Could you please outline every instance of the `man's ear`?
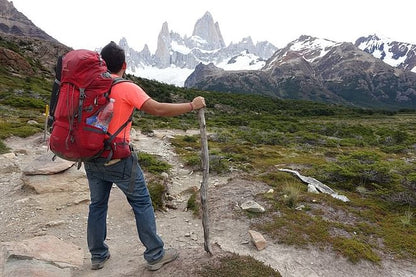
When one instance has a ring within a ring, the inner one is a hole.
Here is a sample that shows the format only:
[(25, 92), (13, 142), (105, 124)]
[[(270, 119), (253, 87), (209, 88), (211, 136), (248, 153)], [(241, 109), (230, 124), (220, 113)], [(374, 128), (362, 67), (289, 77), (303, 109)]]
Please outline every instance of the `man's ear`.
[(127, 66), (126, 62), (123, 62), (122, 68), (124, 71), (127, 67)]

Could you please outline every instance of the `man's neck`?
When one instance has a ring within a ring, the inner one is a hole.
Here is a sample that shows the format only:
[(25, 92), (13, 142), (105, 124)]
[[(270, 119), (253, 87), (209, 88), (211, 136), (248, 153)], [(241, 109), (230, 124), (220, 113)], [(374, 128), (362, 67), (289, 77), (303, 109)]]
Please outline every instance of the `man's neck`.
[(118, 77), (122, 77), (125, 71), (126, 70), (121, 69), (123, 70), (121, 70), (118, 72), (114, 74), (118, 76)]

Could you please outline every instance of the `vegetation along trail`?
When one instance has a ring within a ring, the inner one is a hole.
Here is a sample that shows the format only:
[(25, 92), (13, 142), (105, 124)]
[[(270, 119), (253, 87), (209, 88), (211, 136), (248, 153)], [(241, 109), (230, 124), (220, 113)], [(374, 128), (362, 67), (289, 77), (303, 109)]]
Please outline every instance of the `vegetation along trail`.
[[(156, 276), (211, 276), (210, 271), (217, 272), (232, 270), (229, 276), (245, 270), (232, 265), (233, 259), (242, 260), (246, 259), (257, 272), (247, 276), (260, 276), (260, 272), (267, 272), (269, 266), (284, 276), (363, 276), (363, 271), (368, 276), (412, 276), (416, 271), (414, 264), (405, 260), (397, 260), (388, 255), (374, 261), (367, 259), (354, 260), (354, 255), (364, 255), (358, 252), (349, 258), (339, 254), (340, 250), (334, 252), (330, 247), (322, 245), (322, 241), (316, 246), (294, 245), (275, 238), (275, 233), (300, 232), (294, 224), (300, 224), (304, 219), (300, 216), (289, 226), (275, 226), (275, 230), (264, 231), (265, 217), (275, 216), (286, 217), (282, 214), (291, 212), (282, 206), (280, 211), (273, 211), (269, 201), (273, 197), (266, 193), (272, 187), (265, 182), (249, 178), (237, 170), (219, 174), (213, 170), (209, 184), (209, 198), (211, 233), (214, 257), (208, 257), (203, 248), (203, 234), (200, 218), (193, 215), (192, 211), (185, 208), (190, 206), (188, 200), (197, 189), (202, 177), (201, 172), (192, 168), (175, 148), (185, 142), (193, 141), (190, 137), (198, 136), (198, 131), (162, 130), (155, 130), (150, 137), (137, 132), (133, 136), (136, 148), (171, 165), (166, 182), (169, 194), (166, 199), (167, 207), (161, 207), (157, 212), (159, 232), (169, 246), (180, 248), (180, 259), (161, 269)], [(80, 187), (78, 191), (64, 192), (35, 193), (27, 188), (22, 181), (21, 171), (15, 168), (11, 173), (5, 174), (2, 180), (3, 195), (1, 203), (3, 208), (2, 216), (6, 223), (2, 235), (1, 241), (20, 240), (37, 236), (54, 235), (65, 241), (71, 242), (83, 249), (85, 255), (83, 265), (71, 270), (71, 276), (154, 276), (144, 268), (144, 261), (141, 256), (143, 249), (137, 240), (132, 213), (122, 194), (115, 187), (110, 201), (108, 243), (112, 251), (112, 257), (104, 269), (98, 272), (89, 270), (89, 258), (85, 242), (85, 224), (88, 200), (87, 187)], [(36, 135), (24, 139), (15, 137), (5, 141), (15, 155), (10, 163), (8, 156), (1, 159), (20, 168), (24, 168), (39, 156), (46, 152), (45, 144), (41, 142), (43, 135)], [(309, 198), (303, 188), (299, 188), (302, 192), (296, 206), (306, 202), (312, 208), (292, 211), (297, 214), (310, 213), (317, 205), (328, 220), (353, 221), (358, 219), (335, 206), (344, 205), (319, 194)], [(260, 216), (242, 211), (240, 207), (243, 201), (254, 199), (268, 210), (267, 215)], [(267, 240), (267, 248), (259, 252), (250, 241), (248, 230), (253, 228), (262, 232)], [(297, 183), (288, 176), (279, 176), (287, 183)], [(66, 174), (68, 178), (76, 172), (72, 167)], [(16, 220), (15, 211), (19, 211), (20, 220)], [(309, 236), (316, 236), (311, 226)], [(345, 235), (340, 226), (337, 231)], [(155, 176), (150, 176), (150, 182), (154, 181)], [(314, 224), (322, 224), (318, 218)], [(325, 228), (319, 227), (321, 232), (325, 232)], [(264, 265), (257, 265), (255, 261), (259, 261)], [(194, 149), (190, 144), (187, 149)], [(239, 256), (233, 256), (229, 253), (234, 253)]]

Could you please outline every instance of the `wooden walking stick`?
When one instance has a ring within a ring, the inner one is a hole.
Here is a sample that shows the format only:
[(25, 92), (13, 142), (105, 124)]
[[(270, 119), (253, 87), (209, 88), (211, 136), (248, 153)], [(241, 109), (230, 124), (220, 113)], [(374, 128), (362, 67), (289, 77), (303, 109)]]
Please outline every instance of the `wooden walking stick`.
[(208, 175), (209, 177), (209, 158), (207, 137), (206, 130), (205, 114), (205, 109), (203, 108), (198, 111), (198, 116), (200, 128), (201, 144), (201, 158), (202, 162), (203, 174), (202, 180), (200, 188), (200, 196), (202, 208), (202, 222), (204, 233), (204, 247), (205, 251), (209, 253), (212, 257), (213, 253), (210, 246), (209, 233), (209, 221), (207, 201)]

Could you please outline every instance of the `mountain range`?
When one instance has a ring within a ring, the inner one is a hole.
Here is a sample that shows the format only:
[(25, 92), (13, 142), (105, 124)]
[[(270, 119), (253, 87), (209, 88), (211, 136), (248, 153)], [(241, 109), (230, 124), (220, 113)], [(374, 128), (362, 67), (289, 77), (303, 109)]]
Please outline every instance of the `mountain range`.
[[(183, 36), (170, 30), (167, 22), (163, 23), (158, 37), (156, 53), (151, 53), (147, 45), (139, 52), (129, 46), (126, 38), (120, 39), (119, 44), (125, 50), (129, 73), (142, 77), (176, 85), (208, 90), (262, 94), (286, 98), (336, 103), (364, 107), (401, 108), (416, 108), (416, 46), (409, 43), (397, 42), (374, 35), (358, 38), (355, 43), (339, 42), (304, 35), (289, 43), (286, 47), (279, 49), (267, 41), (254, 43), (251, 37), (244, 38), (239, 42), (225, 45), (218, 22), (214, 22), (212, 15), (207, 11), (195, 24), (192, 36)], [(24, 15), (15, 9), (12, 2), (0, 0), (0, 35), (9, 39), (30, 40), (39, 45), (33, 49), (28, 49), (28, 53), (41, 61), (44, 66), (52, 71), (56, 57), (70, 50), (36, 26)], [(0, 60), (7, 61), (11, 55), (0, 52)], [(8, 66), (13, 71), (13, 62)]]
[[(207, 65), (200, 63), (185, 82), (185, 86), (205, 90), (213, 90), (227, 92), (239, 92), (261, 94), (287, 99), (299, 99), (335, 103), (360, 107), (385, 108), (416, 108), (416, 73), (412, 72), (415, 67), (400, 65), (404, 68), (394, 67), (351, 43), (345, 42), (338, 42), (307, 36), (302, 36), (290, 43), (284, 48), (278, 49), (260, 70), (227, 71), (212, 64)], [(368, 38), (366, 45), (370, 45)]]
[[(254, 43), (251, 37), (244, 38), (239, 42), (230, 44), (226, 46), (220, 30), (219, 23), (215, 22), (211, 14), (207, 11), (195, 24), (191, 37), (181, 35), (169, 29), (168, 23), (164, 22), (158, 36), (156, 52), (153, 55), (146, 44), (141, 51), (137, 51), (129, 46), (126, 38), (122, 38), (119, 43), (126, 52), (127, 56), (128, 72), (139, 76), (166, 82), (180, 86), (183, 86), (185, 80), (200, 62), (205, 64), (213, 62), (223, 68), (234, 69), (259, 69), (264, 66), (265, 62), (277, 49), (274, 45), (267, 41), (263, 41)], [(175, 80), (170, 77), (175, 75)], [(246, 63), (241, 63), (242, 59)]]

